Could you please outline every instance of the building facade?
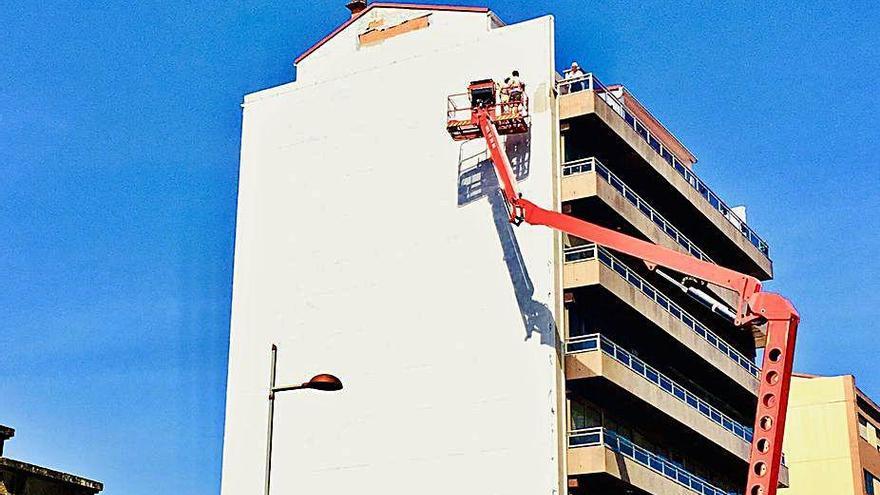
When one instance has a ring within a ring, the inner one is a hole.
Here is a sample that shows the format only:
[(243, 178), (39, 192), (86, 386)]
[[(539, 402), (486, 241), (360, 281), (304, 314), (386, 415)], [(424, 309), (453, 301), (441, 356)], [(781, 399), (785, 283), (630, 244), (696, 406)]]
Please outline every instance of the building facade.
[(880, 495), (880, 407), (857, 387), (853, 375), (823, 377), (808, 375), (797, 375), (793, 378), (784, 446), (790, 471), (791, 487), (782, 493), (786, 495), (815, 495), (832, 493), (842, 495)]
[(15, 430), (0, 424), (0, 495), (95, 495), (103, 490), (103, 484), (99, 482), (9, 458), (4, 453), (4, 444), (15, 435)]
[[(277, 380), (295, 382), (325, 370), (340, 375), (347, 388), (336, 394), (305, 393), (277, 398), (270, 478), (272, 492), (343, 494), (356, 490), (387, 493), (608, 494), (740, 494), (745, 482), (758, 383), (755, 357), (764, 335), (744, 332), (687, 297), (679, 288), (643, 263), (541, 227), (512, 227), (483, 140), (452, 142), (445, 130), (447, 96), (463, 92), (470, 81), (489, 77), (500, 80), (518, 69), (526, 86), (532, 125), (528, 134), (506, 137), (505, 145), (524, 196), (535, 202), (767, 280), (773, 273), (767, 243), (694, 173), (695, 156), (623, 86), (604, 86), (591, 74), (569, 80), (556, 71), (554, 21), (551, 15), (507, 26), (486, 8), (351, 2), (352, 18), (297, 59), (297, 81), (245, 96), (222, 492), (226, 495), (262, 489), (266, 478), (268, 393), (271, 345), (279, 346)], [(733, 303), (732, 294), (710, 287), (722, 299)]]

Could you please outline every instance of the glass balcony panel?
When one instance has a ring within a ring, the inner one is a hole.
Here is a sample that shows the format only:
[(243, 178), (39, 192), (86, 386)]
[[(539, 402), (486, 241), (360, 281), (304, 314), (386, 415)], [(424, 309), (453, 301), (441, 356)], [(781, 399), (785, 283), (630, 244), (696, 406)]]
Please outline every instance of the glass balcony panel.
[(686, 314), (682, 314), (681, 321), (687, 326), (691, 328), (693, 328), (693, 327), (695, 323), (693, 319), (691, 318)]
[(572, 432), (569, 436), (569, 447), (578, 447), (596, 445), (600, 445), (602, 436), (600, 429), (595, 428), (585, 432)]
[(665, 231), (664, 226), (665, 228), (665, 223), (662, 218), (654, 217), (653, 219), (655, 224), (659, 227)]
[(673, 391), (673, 394), (678, 398), (683, 401), (686, 401), (686, 392), (682, 389), (679, 387), (675, 387)]
[(651, 468), (655, 470), (660, 472), (661, 474), (664, 473), (664, 469), (665, 465), (661, 460), (654, 457), (650, 457), (649, 464)]
[(644, 374), (645, 372), (645, 368), (644, 364), (640, 361), (639, 360), (635, 360), (632, 365), (633, 369), (639, 374)]

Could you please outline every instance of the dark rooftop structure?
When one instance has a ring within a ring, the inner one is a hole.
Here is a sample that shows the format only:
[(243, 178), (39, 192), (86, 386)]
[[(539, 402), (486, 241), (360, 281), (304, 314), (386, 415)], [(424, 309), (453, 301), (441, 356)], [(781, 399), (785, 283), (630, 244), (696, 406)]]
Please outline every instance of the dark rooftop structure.
[(15, 435), (15, 430), (9, 427), (0, 425), (0, 495), (94, 495), (103, 490), (103, 484), (99, 482), (77, 476), (9, 458), (4, 455), (4, 443)]

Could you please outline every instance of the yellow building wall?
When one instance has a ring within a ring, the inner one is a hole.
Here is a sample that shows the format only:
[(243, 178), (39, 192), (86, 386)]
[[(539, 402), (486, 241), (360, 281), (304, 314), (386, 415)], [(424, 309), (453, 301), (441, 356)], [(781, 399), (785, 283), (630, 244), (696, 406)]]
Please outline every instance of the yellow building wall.
[(790, 488), (780, 490), (780, 495), (860, 495), (864, 494), (858, 467), (857, 444), (853, 442), (856, 433), (854, 383), (852, 376), (793, 378), (783, 450), (790, 470)]

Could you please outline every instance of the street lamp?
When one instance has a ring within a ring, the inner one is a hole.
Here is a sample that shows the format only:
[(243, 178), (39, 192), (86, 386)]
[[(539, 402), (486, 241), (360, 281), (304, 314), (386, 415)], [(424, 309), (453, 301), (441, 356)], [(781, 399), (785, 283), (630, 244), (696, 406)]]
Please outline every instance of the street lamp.
[(335, 376), (330, 374), (320, 374), (313, 377), (308, 381), (298, 385), (276, 386), (277, 353), (278, 349), (277, 345), (272, 344), (271, 349), (271, 359), (269, 393), (269, 404), (267, 438), (266, 464), (265, 479), (265, 488), (264, 495), (269, 495), (270, 491), (272, 453), (274, 421), (274, 407), (275, 397), (277, 393), (296, 390), (309, 389), (324, 391), (340, 391), (343, 387), (341, 380)]

